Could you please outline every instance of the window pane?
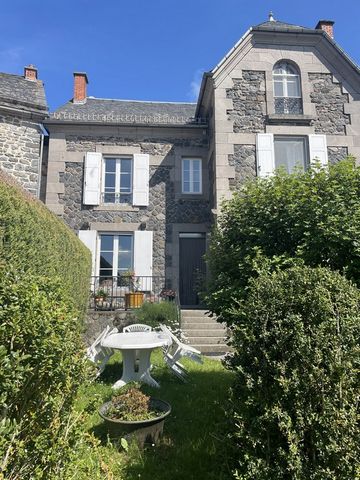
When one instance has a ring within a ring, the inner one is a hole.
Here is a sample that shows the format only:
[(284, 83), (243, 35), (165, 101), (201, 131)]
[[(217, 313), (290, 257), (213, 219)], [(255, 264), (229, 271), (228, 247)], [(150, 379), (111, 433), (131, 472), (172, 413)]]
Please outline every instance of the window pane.
[(132, 256), (131, 252), (123, 253), (124, 252), (119, 252), (118, 267), (120, 269), (131, 270), (132, 268)]
[(105, 191), (115, 191), (115, 174), (112, 174), (106, 173), (105, 178)]
[(293, 137), (294, 138), (288, 137), (275, 137), (274, 141), (275, 147), (275, 168), (284, 167), (288, 173), (292, 173), (296, 167), (300, 167), (305, 169), (305, 138)]
[(131, 173), (131, 163), (132, 163), (131, 159), (121, 159), (121, 173)]
[(183, 186), (183, 190), (185, 193), (189, 193), (190, 191), (190, 182), (184, 182)]
[(102, 252), (100, 256), (100, 268), (103, 269), (112, 269), (113, 263), (113, 253), (111, 252)]
[(132, 236), (130, 235), (119, 235), (119, 251), (131, 251), (132, 249)]
[(123, 193), (130, 193), (131, 191), (131, 175), (127, 173), (123, 173), (122, 171), (120, 178), (120, 192)]
[(105, 168), (106, 172), (110, 172), (115, 173), (116, 165), (116, 159), (106, 159), (105, 162)]
[(283, 82), (281, 81), (275, 80), (274, 83), (274, 93), (275, 97), (284, 97)]
[(287, 81), (288, 97), (298, 97), (300, 96), (299, 85), (298, 79), (290, 80), (288, 79)]
[(184, 172), (189, 171), (190, 171), (190, 160), (186, 159), (184, 159), (183, 162), (183, 170)]
[(196, 193), (200, 193), (200, 182), (194, 182), (193, 185), (193, 192)]
[(113, 235), (101, 235), (101, 251), (113, 251), (113, 239), (114, 239)]

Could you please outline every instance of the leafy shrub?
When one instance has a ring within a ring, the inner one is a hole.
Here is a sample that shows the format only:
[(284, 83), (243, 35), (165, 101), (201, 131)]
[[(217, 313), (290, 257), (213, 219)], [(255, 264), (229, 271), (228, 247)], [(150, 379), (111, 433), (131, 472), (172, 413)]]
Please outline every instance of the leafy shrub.
[(206, 300), (208, 306), (224, 320), (221, 312), (232, 303), (234, 298), (238, 299), (245, 296), (249, 279), (264, 269), (270, 270), (278, 266), (286, 267), (296, 264), (305, 264), (311, 266), (324, 266), (341, 272), (360, 286), (360, 168), (356, 166), (353, 159), (349, 158), (327, 169), (314, 169), (289, 175), (280, 171), (273, 177), (254, 181), (246, 184), (243, 189), (234, 194), (233, 199), (223, 205), (222, 212), (218, 220), (218, 226), (213, 236), (208, 257), (212, 280)]
[(141, 391), (139, 385), (130, 385), (120, 389), (117, 393), (112, 396), (111, 403), (107, 410), (106, 415), (112, 419), (130, 421), (139, 421), (153, 418), (159, 415), (159, 412), (152, 411), (150, 407), (150, 397)]
[(0, 171), (0, 257), (2, 265), (11, 264), (16, 267), (18, 272), (28, 272), (38, 275), (60, 278), (70, 300), (83, 316), (88, 303), (91, 263), (90, 252), (70, 229), (41, 203), (17, 185), (16, 182)]
[(175, 302), (169, 301), (161, 301), (163, 302), (156, 303), (144, 302), (140, 308), (135, 311), (136, 316), (138, 322), (146, 324), (154, 328), (161, 324), (165, 324), (175, 330), (179, 328), (178, 311)]
[(287, 270), (261, 275), (256, 279), (250, 280), (247, 299), (227, 310), (226, 315), (230, 316), (233, 326), (233, 342), (235, 353), (230, 365), (236, 372), (236, 379), (232, 394), (235, 449), (237, 478), (243, 480), (277, 480), (286, 479), (309, 480), (341, 480), (358, 478), (360, 453), (358, 438), (357, 412), (360, 382), (357, 370), (360, 359), (358, 343), (360, 331), (360, 291), (341, 275), (324, 268), (295, 267)]
[(2, 268), (0, 276), (0, 398), (2, 407), (0, 429), (0, 451), (2, 468), (5, 478), (37, 479), (60, 478), (60, 473), (72, 454), (72, 445), (76, 438), (76, 432), (72, 429), (75, 422), (72, 412), (73, 400), (79, 385), (87, 376), (84, 352), (77, 312), (68, 299), (61, 281), (42, 278), (29, 273), (19, 276), (13, 273), (6, 272)]

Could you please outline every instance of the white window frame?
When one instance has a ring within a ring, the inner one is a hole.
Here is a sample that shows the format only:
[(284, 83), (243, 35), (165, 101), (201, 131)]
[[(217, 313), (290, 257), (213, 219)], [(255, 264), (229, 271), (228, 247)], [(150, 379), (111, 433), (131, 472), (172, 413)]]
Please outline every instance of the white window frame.
[[(110, 205), (133, 204), (133, 191), (134, 169), (134, 161), (132, 156), (124, 155), (117, 156), (103, 155), (102, 162), (102, 170), (101, 193), (101, 203), (106, 205)], [(118, 200), (120, 200), (120, 196), (121, 194), (120, 190), (121, 168), (120, 169), (122, 159), (131, 160), (130, 185), (130, 192), (125, 194), (130, 196), (130, 203), (117, 201), (116, 195), (118, 195)], [(106, 161), (107, 159), (116, 161), (115, 176), (115, 202), (105, 202), (105, 194), (106, 196), (105, 188), (106, 166)]]
[[(301, 91), (301, 81), (299, 73), (289, 73), (286, 71), (286, 67), (289, 67), (290, 70), (296, 71), (297, 69), (288, 62), (284, 61), (285, 62), (279, 62), (274, 66), (273, 73), (273, 90), (275, 98), (302, 98)], [(297, 79), (297, 85), (300, 95), (296, 96), (290, 96), (288, 90), (288, 79)], [(278, 97), (275, 93), (275, 80), (278, 81), (277, 77), (282, 79), (283, 91), (284, 95)], [(274, 73), (275, 69), (283, 67), (284, 66), (285, 73)]]
[[(275, 145), (277, 140), (284, 141), (301, 140), (303, 144), (304, 152), (304, 163), (303, 167), (305, 172), (309, 167), (310, 165), (309, 156), (310, 158), (310, 154), (309, 141), (308, 136), (304, 135), (274, 135), (273, 139), (274, 145), (274, 162), (275, 168), (279, 168), (275, 166), (277, 162), (276, 156), (276, 152)], [(301, 166), (300, 164), (299, 167)]]
[[(200, 195), (203, 193), (202, 178), (202, 158), (196, 157), (183, 157), (182, 160), (181, 172), (182, 178), (181, 185), (182, 183), (182, 194), (187, 195)], [(184, 186), (185, 181), (184, 180), (184, 162), (189, 160), (190, 164), (190, 177), (189, 179), (190, 189), (189, 191), (185, 191)], [(194, 191), (194, 181), (193, 177), (194, 173), (194, 166), (195, 162), (200, 164), (199, 165), (199, 182), (200, 190), (198, 191)]]
[(135, 243), (134, 240), (134, 236), (133, 232), (110, 232), (102, 231), (98, 232), (97, 265), (96, 271), (99, 278), (101, 275), (100, 271), (101, 271), (100, 263), (101, 259), (101, 236), (104, 235), (114, 236), (113, 251), (113, 260), (112, 277), (118, 277), (118, 266), (119, 244), (119, 236), (123, 235), (124, 236), (130, 236), (132, 239), (132, 265), (130, 270), (134, 270), (134, 255), (135, 257), (134, 248)]

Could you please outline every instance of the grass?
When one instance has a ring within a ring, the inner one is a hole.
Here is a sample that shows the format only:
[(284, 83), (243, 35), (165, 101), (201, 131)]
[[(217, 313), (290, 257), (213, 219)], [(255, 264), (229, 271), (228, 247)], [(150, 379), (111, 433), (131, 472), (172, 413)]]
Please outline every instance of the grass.
[[(127, 452), (120, 446), (119, 442), (110, 441), (97, 411), (100, 405), (112, 396), (111, 386), (121, 375), (121, 354), (116, 354), (107, 366), (100, 379), (83, 388), (77, 404), (77, 409), (83, 413), (83, 427), (93, 445), (82, 453), (82, 467), (77, 466), (74, 472), (74, 478), (81, 480), (91, 474), (93, 479), (98, 478), (126, 480), (175, 480), (180, 479), (195, 480), (226, 480), (231, 478), (227, 464), (225, 433), (225, 415), (228, 391), (233, 379), (233, 374), (225, 370), (220, 361), (205, 358), (203, 365), (183, 360), (189, 372), (189, 382), (185, 384), (175, 377), (165, 365), (160, 351), (154, 351), (151, 360), (153, 366), (152, 375), (161, 385), (160, 390), (146, 386), (142, 390), (153, 396), (168, 401), (172, 407), (172, 412), (165, 422), (164, 435), (159, 445), (141, 450), (137, 448), (136, 444), (132, 444)], [(84, 463), (92, 464), (103, 473), (97, 477), (93, 475), (90, 465)]]

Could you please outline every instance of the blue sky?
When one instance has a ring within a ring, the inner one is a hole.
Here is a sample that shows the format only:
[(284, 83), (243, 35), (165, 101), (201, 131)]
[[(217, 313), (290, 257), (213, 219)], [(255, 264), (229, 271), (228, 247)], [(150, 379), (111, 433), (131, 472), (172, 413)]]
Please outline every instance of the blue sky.
[(113, 98), (168, 101), (194, 101), (202, 72), (213, 68), (249, 27), (265, 21), (271, 9), (276, 19), (308, 27), (314, 27), (319, 19), (331, 19), (335, 21), (335, 39), (356, 62), (360, 64), (360, 34), (357, 26), (360, 16), (360, 0), (210, 0), (14, 0), (2, 3), (1, 12), (0, 71), (22, 75), (24, 65), (32, 63), (37, 66), (40, 78), (45, 82), (48, 102), (52, 111), (72, 97), (73, 71), (86, 71), (89, 79), (88, 94), (103, 98)]

